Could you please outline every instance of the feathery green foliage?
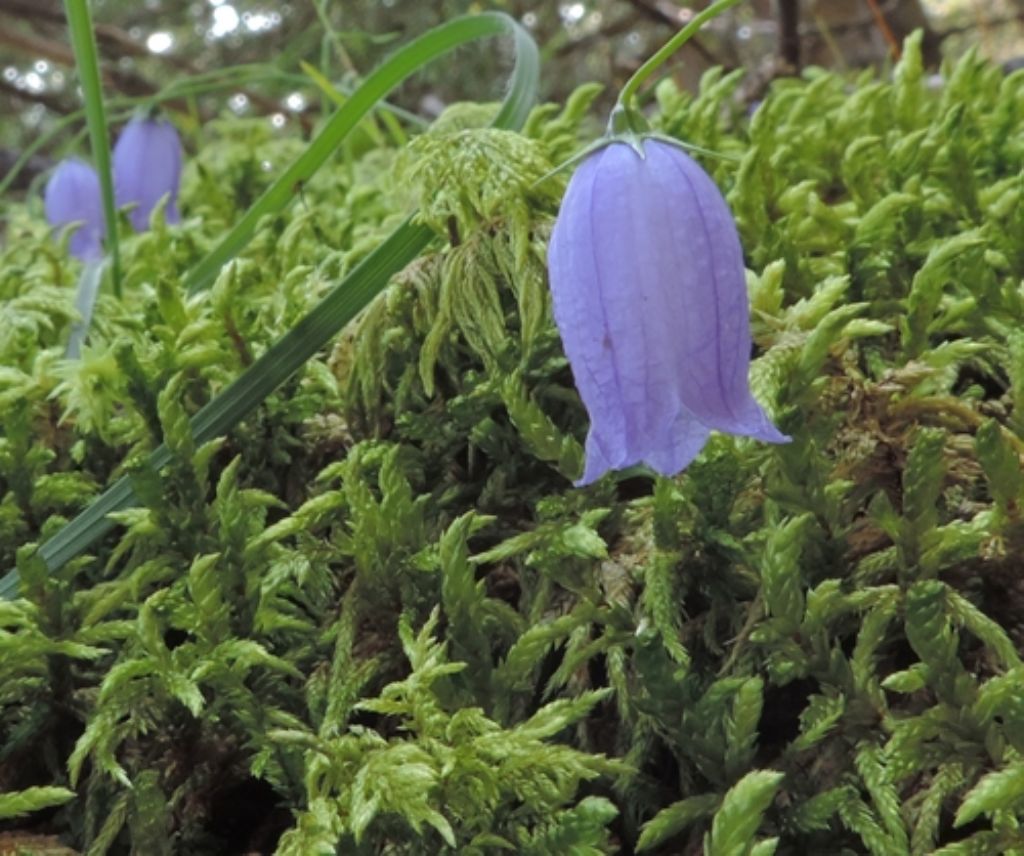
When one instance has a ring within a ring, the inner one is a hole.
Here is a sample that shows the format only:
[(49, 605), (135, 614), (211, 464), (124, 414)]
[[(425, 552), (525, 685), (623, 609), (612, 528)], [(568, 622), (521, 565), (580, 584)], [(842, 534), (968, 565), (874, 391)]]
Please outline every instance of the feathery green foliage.
[[(594, 89), (534, 110), (520, 135), (481, 127), (493, 110), (458, 104), (403, 149), (388, 134), (336, 154), (303, 187), (304, 206), (260, 220), (250, 243), (202, 295), (184, 295), (180, 280), (262, 192), (302, 143), (249, 120), (206, 126), (181, 195), (187, 221), (123, 241), (124, 299), (101, 296), (81, 361), (62, 360), (77, 273), (40, 223), (37, 202), (12, 207), (0, 267), (0, 558), (20, 569), (23, 597), (0, 606), (0, 812), (6, 829), (34, 820), (86, 853), (477, 853), (940, 854), (1024, 852), (1024, 724), (1021, 608), (1024, 315), (1024, 73), (1005, 76), (968, 54), (931, 89), (912, 39), (890, 80), (813, 71), (776, 83), (750, 119), (735, 99), (738, 77), (710, 71), (696, 97), (661, 84), (651, 120), (661, 132), (735, 158), (704, 159), (736, 211), (747, 252), (756, 354), (752, 385), (794, 443), (775, 447), (718, 435), (678, 479), (609, 478), (577, 491), (585, 418), (551, 320), (543, 256), (565, 174), (549, 172), (590, 139), (584, 122)], [(273, 345), (419, 202), (436, 248), (409, 264), (336, 340), (222, 437), (198, 436), (190, 419)], [(115, 531), (51, 575), (35, 547), (122, 475), (141, 504), (114, 515)]]

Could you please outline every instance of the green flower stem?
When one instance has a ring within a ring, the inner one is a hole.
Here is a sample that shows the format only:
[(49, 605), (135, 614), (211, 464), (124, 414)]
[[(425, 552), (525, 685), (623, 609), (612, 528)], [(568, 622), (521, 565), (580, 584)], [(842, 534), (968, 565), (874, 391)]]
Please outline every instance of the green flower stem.
[(618, 97), (616, 109), (622, 108), (628, 111), (632, 108), (632, 102), (637, 92), (652, 74), (699, 30), (705, 23), (738, 3), (742, 0), (719, 0), (699, 13), (671, 39), (642, 65), (625, 84)]

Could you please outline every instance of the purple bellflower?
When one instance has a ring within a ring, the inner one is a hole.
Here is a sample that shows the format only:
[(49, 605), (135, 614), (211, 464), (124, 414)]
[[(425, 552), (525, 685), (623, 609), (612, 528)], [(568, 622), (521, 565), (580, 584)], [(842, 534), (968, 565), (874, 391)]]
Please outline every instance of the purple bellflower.
[(169, 194), (165, 214), (167, 223), (180, 223), (177, 199), (182, 168), (182, 147), (177, 131), (168, 120), (138, 117), (131, 120), (123, 130), (113, 149), (112, 160), (116, 202), (118, 206), (134, 205), (128, 215), (136, 232), (147, 230), (152, 211), (162, 197)]
[(77, 159), (66, 159), (59, 164), (49, 179), (44, 192), (44, 209), (47, 220), (53, 227), (61, 227), (76, 223), (69, 241), (69, 249), (72, 255), (84, 261), (92, 261), (102, 257), (102, 243), (105, 233), (105, 223), (103, 215), (99, 180), (95, 170), (87, 164)]
[(608, 471), (644, 463), (663, 475), (676, 475), (698, 455), (713, 429), (773, 443), (787, 442), (752, 396), (748, 385), (751, 339), (742, 249), (730, 209), (712, 179), (678, 146), (649, 136), (634, 143), (614, 140), (588, 156), (572, 177), (550, 240), (548, 259), (554, 314), (580, 395), (591, 419), (584, 472), (577, 485), (589, 484)]

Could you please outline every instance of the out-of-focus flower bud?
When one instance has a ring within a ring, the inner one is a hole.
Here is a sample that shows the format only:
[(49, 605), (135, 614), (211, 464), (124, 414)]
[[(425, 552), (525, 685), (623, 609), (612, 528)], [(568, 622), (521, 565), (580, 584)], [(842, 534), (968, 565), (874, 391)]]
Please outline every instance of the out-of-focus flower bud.
[(69, 241), (69, 248), (72, 255), (84, 261), (99, 259), (102, 255), (102, 243), (105, 233), (105, 225), (102, 208), (99, 180), (94, 168), (77, 159), (68, 159), (61, 162), (50, 177), (44, 192), (44, 206), (46, 218), (52, 226), (61, 227), (76, 223)]
[(726, 203), (712, 179), (681, 148), (659, 139), (647, 138), (631, 143), (615, 140), (592, 153), (577, 170), (570, 183), (551, 237), (548, 255), (554, 314), (580, 395), (591, 419), (582, 484), (590, 483), (608, 471), (645, 463), (663, 475), (675, 475), (696, 457), (713, 429), (779, 444), (790, 439), (776, 429), (751, 394), (748, 381), (751, 341), (743, 256), (736, 226)]
[(134, 205), (128, 215), (135, 230), (141, 232), (148, 228), (150, 216), (155, 206), (164, 195), (169, 195), (164, 215), (168, 223), (180, 222), (177, 201), (182, 165), (182, 151), (180, 139), (174, 126), (168, 120), (155, 118), (135, 118), (130, 121), (123, 130), (113, 149), (112, 162), (116, 202), (118, 206)]

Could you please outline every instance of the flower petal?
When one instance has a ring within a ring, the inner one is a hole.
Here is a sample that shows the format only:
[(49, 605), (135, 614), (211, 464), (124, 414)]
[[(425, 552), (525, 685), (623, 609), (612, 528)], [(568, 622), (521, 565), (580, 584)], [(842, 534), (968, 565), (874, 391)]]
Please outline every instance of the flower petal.
[(591, 219), (594, 186), (599, 176), (604, 150), (581, 164), (571, 181), (549, 243), (548, 260), (555, 319), (562, 335), (564, 349), (572, 367), (575, 381), (592, 421), (592, 438), (588, 438), (588, 458), (592, 454), (614, 466), (627, 457), (628, 427), (617, 367), (609, 352), (610, 339), (602, 295), (609, 285), (603, 279), (594, 247)]
[(661, 436), (656, 437), (652, 449), (647, 455), (645, 461), (655, 470), (663, 475), (670, 476), (677, 474), (692, 462), (701, 452), (710, 435), (710, 430), (700, 422), (686, 408), (681, 408), (675, 419), (663, 426)]
[(105, 223), (103, 215), (99, 180), (94, 168), (77, 159), (67, 159), (59, 164), (48, 181), (44, 193), (44, 210), (48, 222), (56, 228), (76, 223), (69, 241), (69, 249), (72, 255), (85, 261), (99, 259), (102, 255), (102, 242), (105, 232)]
[(680, 400), (673, 392), (674, 368), (670, 346), (671, 330), (664, 315), (666, 294), (663, 221), (650, 206), (658, 192), (642, 159), (631, 146), (619, 143), (606, 147), (601, 163), (601, 176), (594, 189), (592, 211), (592, 249), (605, 286), (600, 296), (607, 321), (609, 355), (615, 364), (621, 384), (622, 403), (626, 409), (631, 457), (646, 456), (652, 441), (679, 411)]
[(678, 472), (698, 454), (710, 432), (686, 410), (674, 390), (676, 370), (671, 342), (676, 335), (665, 308), (666, 253), (666, 219), (651, 208), (651, 198), (658, 199), (659, 188), (637, 151), (622, 143), (608, 145), (582, 165), (571, 182), (549, 246), (549, 265), (555, 315), (580, 393), (591, 419), (585, 471), (579, 485), (591, 482), (609, 469), (619, 469), (644, 462), (669, 475)]
[(165, 119), (135, 118), (127, 124), (115, 145), (112, 156), (116, 200), (119, 207), (134, 205), (128, 216), (136, 232), (147, 230), (152, 211), (163, 196), (170, 194), (164, 215), (168, 223), (180, 222), (177, 201), (182, 165), (182, 155), (180, 139), (173, 125)]
[(751, 395), (747, 379), (751, 345), (749, 311), (741, 245), (728, 206), (711, 179), (684, 151), (670, 144), (646, 138), (638, 146), (613, 140), (585, 160), (570, 182), (549, 245), (549, 268), (554, 314), (580, 395), (591, 419), (584, 474), (578, 484), (587, 484), (606, 472), (644, 462), (667, 476), (679, 472), (699, 453), (713, 428), (777, 443), (786, 441)]
[(713, 180), (684, 152), (671, 144), (649, 139), (644, 143), (651, 173), (662, 188), (663, 215), (673, 234), (664, 240), (673, 256), (664, 274), (674, 271), (675, 287), (666, 290), (666, 317), (673, 319), (675, 334), (671, 339), (678, 371), (676, 387), (681, 400), (707, 427), (772, 442), (786, 442), (788, 438), (777, 430), (750, 393), (748, 378), (751, 347), (748, 301), (741, 244), (730, 210)]

